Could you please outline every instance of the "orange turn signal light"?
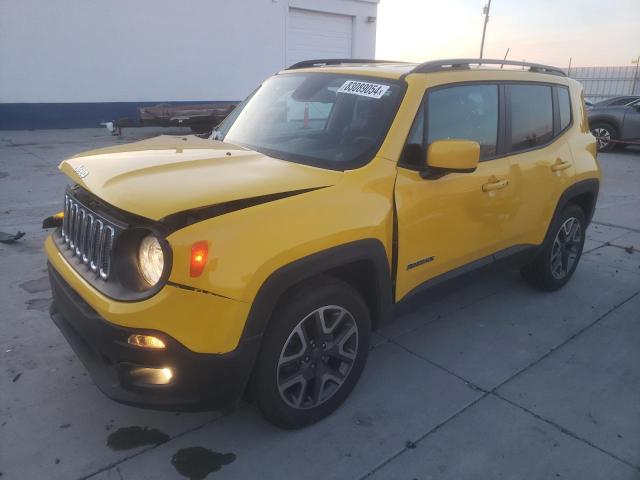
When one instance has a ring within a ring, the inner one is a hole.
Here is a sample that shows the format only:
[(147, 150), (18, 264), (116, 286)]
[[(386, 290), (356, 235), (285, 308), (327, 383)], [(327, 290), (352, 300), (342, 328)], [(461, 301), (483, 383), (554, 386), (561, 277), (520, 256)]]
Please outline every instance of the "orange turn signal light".
[(190, 277), (197, 277), (201, 275), (203, 271), (207, 261), (208, 253), (208, 242), (204, 241), (200, 241), (193, 244), (191, 249), (190, 272)]
[(46, 229), (50, 228), (54, 228), (61, 227), (63, 222), (64, 216), (64, 212), (59, 212), (55, 214), (44, 219), (42, 224), (42, 228)]

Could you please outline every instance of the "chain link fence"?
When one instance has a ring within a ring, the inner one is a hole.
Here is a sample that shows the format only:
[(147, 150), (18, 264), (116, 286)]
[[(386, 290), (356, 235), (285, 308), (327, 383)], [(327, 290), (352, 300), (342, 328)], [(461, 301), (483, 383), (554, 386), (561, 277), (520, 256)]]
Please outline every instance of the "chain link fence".
[(568, 75), (572, 78), (581, 82), (584, 88), (585, 98), (595, 101), (604, 100), (615, 96), (632, 95), (640, 95), (640, 74), (637, 66), (619, 66), (617, 67), (573, 67), (568, 71)]

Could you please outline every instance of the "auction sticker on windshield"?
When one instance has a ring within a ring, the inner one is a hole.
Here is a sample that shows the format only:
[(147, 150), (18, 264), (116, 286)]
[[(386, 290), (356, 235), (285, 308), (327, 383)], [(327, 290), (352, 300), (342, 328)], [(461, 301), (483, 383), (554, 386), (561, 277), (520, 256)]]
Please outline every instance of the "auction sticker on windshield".
[(347, 80), (337, 91), (337, 93), (343, 93), (359, 95), (377, 99), (381, 98), (390, 87), (387, 85), (351, 80)]

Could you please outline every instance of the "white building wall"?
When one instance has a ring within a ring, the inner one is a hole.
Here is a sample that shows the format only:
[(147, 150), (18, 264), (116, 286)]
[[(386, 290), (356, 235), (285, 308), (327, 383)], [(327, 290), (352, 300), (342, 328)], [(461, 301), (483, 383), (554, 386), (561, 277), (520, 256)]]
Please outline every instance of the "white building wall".
[(244, 98), (261, 80), (286, 66), (286, 39), (288, 11), (290, 7), (353, 16), (353, 57), (373, 58), (375, 50), (375, 23), (368, 23), (367, 18), (376, 16), (377, 0), (193, 0), (187, 1), (159, 0), (0, 0), (0, 103), (43, 103), (237, 100)]

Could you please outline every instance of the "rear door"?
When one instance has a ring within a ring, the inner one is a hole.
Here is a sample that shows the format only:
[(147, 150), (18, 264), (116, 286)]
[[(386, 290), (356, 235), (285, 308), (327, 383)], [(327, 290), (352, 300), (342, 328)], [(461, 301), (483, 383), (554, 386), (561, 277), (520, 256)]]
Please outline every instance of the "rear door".
[[(395, 195), (398, 227), (398, 251), (396, 289), (396, 301), (421, 284), (474, 261), (491, 261), (486, 257), (510, 244), (512, 235), (510, 224), (513, 220), (512, 208), (514, 200), (509, 183), (509, 158), (497, 156), (501, 135), (500, 120), (503, 116), (500, 100), (502, 89), (497, 83), (451, 85), (429, 89), (412, 127), (398, 170)], [(448, 173), (441, 177), (424, 179), (418, 170), (426, 155), (426, 149), (431, 142), (447, 138), (473, 140), (481, 144), (481, 160), (475, 173)]]
[(513, 228), (517, 235), (513, 243), (517, 245), (539, 245), (543, 240), (561, 194), (569, 185), (575, 174), (571, 152), (565, 136), (573, 125), (569, 91), (567, 87), (559, 85), (532, 83), (514, 83), (505, 85), (507, 101), (507, 134), (506, 145), (511, 171), (511, 185), (514, 196), (514, 211)]

